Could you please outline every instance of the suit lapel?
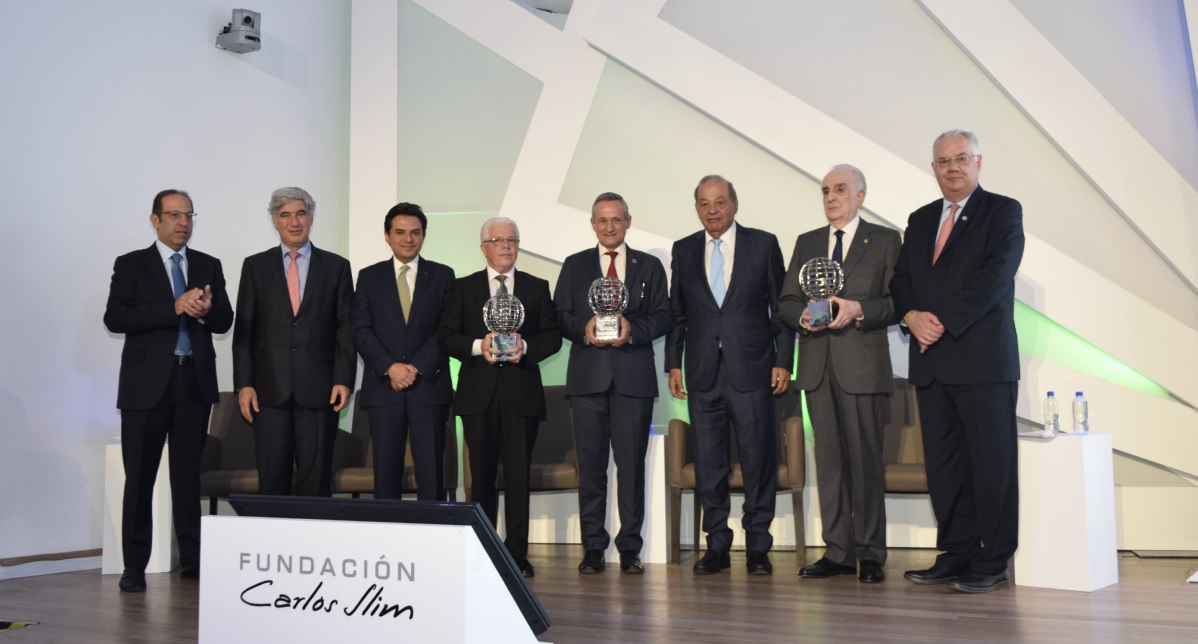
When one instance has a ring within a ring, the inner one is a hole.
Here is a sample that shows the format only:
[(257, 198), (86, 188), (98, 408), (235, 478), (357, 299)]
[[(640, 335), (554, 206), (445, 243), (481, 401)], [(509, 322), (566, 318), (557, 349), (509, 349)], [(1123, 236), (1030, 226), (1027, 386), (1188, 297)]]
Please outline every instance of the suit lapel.
[(628, 287), (631, 296), (631, 285), (636, 283), (639, 277), (640, 269), (640, 265), (638, 255), (631, 248), (626, 245), (627, 256), (626, 257), (625, 273), (624, 282), (627, 289)]
[[(956, 220), (941, 253), (942, 259), (958, 239), (967, 233), (973, 220), (983, 212), (986, 193), (979, 185), (972, 194), (965, 206), (958, 212)], [(939, 227), (935, 233), (939, 236)]]
[(874, 227), (863, 220), (859, 222), (857, 231), (847, 252), (842, 263), (842, 267), (844, 274), (846, 280), (856, 266), (864, 255), (868, 246), (871, 242), (871, 236), (874, 231)]
[[(705, 232), (700, 231), (692, 237), (693, 241), (691, 245), (692, 251), (695, 255), (694, 259), (688, 262), (692, 265), (691, 270), (697, 272), (696, 274), (700, 276), (704, 285), (704, 290), (708, 297), (711, 304), (717, 309), (721, 307), (715, 300), (714, 295), (711, 290), (710, 281), (707, 274), (706, 257), (706, 247), (707, 241)], [(725, 300), (727, 300), (727, 291), (725, 295)]]
[(302, 291), (300, 308), (295, 317), (302, 315), (309, 306), (309, 302), (320, 292), (320, 287), (324, 278), (324, 273), (323, 252), (318, 250), (313, 244), (306, 282)]
[[(264, 256), (266, 258), (267, 286), (268, 292), (274, 295), (270, 296), (281, 300), (287, 311), (291, 312), (290, 296), (285, 273), (283, 267), (281, 247), (277, 246), (268, 251)], [(275, 286), (268, 286), (272, 282)]]
[[(431, 268), (429, 263), (425, 260), (422, 257), (418, 265), (417, 277), (415, 287), (412, 293), (412, 300), (408, 318), (405, 322), (405, 325), (410, 325), (411, 320), (415, 319), (418, 308), (423, 302), (427, 293), (431, 279)], [(398, 304), (398, 282), (396, 281), (395, 289), (396, 291), (396, 297), (394, 301)], [(402, 306), (400, 306), (400, 311), (402, 314)]]
[[(167, 296), (173, 301), (175, 298), (173, 292), (173, 286), (170, 279), (167, 275), (165, 266), (156, 245), (152, 244), (145, 253), (144, 257), (146, 261), (147, 267), (154, 281), (159, 284), (159, 290), (164, 289)], [(189, 270), (191, 265), (189, 261)]]
[(736, 244), (737, 248), (734, 252), (732, 272), (725, 294), (724, 303), (728, 302), (737, 289), (739, 283), (744, 282), (744, 268), (748, 262), (747, 256), (751, 250), (753, 236), (746, 228), (738, 226)]

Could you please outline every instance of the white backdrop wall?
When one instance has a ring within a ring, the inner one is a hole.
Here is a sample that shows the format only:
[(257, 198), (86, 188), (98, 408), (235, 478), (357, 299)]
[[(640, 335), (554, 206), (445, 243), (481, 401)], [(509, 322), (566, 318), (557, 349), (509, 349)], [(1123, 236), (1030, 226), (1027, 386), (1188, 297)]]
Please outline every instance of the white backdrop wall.
[[(103, 447), (120, 429), (114, 404), (121, 338), (106, 332), (101, 321), (113, 257), (150, 244), (149, 199), (164, 186), (190, 190), (200, 213), (192, 245), (222, 258), (234, 298), (242, 258), (276, 242), (263, 208), (271, 189), (287, 184), (309, 188), (319, 203), (313, 241), (350, 257), (356, 270), (386, 257), (378, 227), (387, 208), (400, 199), (424, 204), (432, 217), (426, 254), (465, 273), (481, 266), (474, 239), (480, 221), (498, 212), (521, 222), (523, 268), (553, 280), (564, 256), (594, 242), (585, 218), (593, 195), (613, 189), (627, 196), (635, 216), (629, 244), (666, 258), (671, 241), (698, 228), (689, 197), (698, 176), (717, 171), (737, 182), (744, 224), (774, 231), (788, 254), (796, 234), (822, 224), (817, 181), (833, 163), (854, 162), (869, 177), (868, 218), (902, 230), (908, 212), (938, 196), (928, 165), (932, 137), (954, 126), (979, 131), (985, 156), (982, 185), (1023, 200), (1029, 241), (1018, 282), (1024, 367), (1019, 414), (1034, 421), (1043, 389), (1085, 389), (1093, 400), (1094, 426), (1115, 438), (1121, 547), (1198, 549), (1198, 380), (1192, 377), (1198, 354), (1198, 94), (1194, 74), (1195, 0), (918, 1), (660, 0), (575, 0), (566, 19), (498, 0), (264, 0), (249, 7), (263, 13), (264, 50), (237, 57), (212, 46), (233, 5), (213, 2), (61, 0), (5, 4), (10, 30), (0, 42), (0, 213), (8, 232), (0, 237), (0, 267), (8, 278), (0, 314), (0, 431), (2, 435), (0, 558), (92, 548), (99, 546)], [(231, 387), (228, 334), (217, 341), (220, 384)], [(897, 374), (905, 371), (903, 340), (891, 334)], [(681, 411), (662, 397), (654, 415), (660, 423)], [(548, 363), (549, 382), (562, 382), (565, 359)]]
[[(123, 336), (109, 334), (101, 322), (115, 256), (150, 245), (155, 237), (148, 219), (154, 194), (167, 186), (190, 191), (198, 214), (192, 246), (222, 259), (230, 297), (235, 300), (242, 258), (278, 242), (264, 208), (273, 189), (286, 185), (305, 186), (318, 202), (313, 243), (346, 254), (349, 2), (321, 0), (257, 0), (248, 7), (262, 13), (263, 50), (239, 56), (214, 48), (215, 34), (229, 21), (233, 2), (128, 0), (102, 2), (53, 0), (3, 3), (8, 32), (0, 42), (0, 210), (5, 232), (0, 235), (0, 272), (6, 276), (0, 315), (0, 463), (0, 558), (88, 549), (100, 546), (103, 479), (103, 446), (119, 433), (116, 382)], [(230, 333), (216, 339), (220, 387), (231, 388)]]

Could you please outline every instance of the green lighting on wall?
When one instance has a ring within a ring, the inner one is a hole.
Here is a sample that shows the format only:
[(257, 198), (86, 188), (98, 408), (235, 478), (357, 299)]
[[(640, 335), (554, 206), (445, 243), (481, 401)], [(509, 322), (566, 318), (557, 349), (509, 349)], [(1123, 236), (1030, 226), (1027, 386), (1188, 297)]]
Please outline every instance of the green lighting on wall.
[(1015, 301), (1014, 317), (1021, 353), (1066, 367), (1124, 387), (1162, 398), (1169, 398), (1169, 392), (1161, 386), (1022, 302)]

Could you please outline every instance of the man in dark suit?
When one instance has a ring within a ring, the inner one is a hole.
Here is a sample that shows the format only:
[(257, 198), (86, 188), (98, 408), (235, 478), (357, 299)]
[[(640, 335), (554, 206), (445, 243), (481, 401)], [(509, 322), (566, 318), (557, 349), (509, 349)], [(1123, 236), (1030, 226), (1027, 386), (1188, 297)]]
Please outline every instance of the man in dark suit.
[[(464, 437), (469, 452), (473, 500), (480, 504), (493, 525), (497, 525), (498, 501), (496, 482), (499, 461), (504, 465), (506, 538), (505, 544), (525, 578), (533, 576), (535, 570), (527, 559), (530, 461), (540, 419), (545, 416), (546, 408), (539, 363), (560, 350), (561, 337), (547, 281), (515, 269), (520, 236), (514, 221), (499, 217), (486, 221), (480, 230), (481, 247), (488, 268), (456, 280), (447, 295), (437, 337), (442, 352), (461, 361), (454, 403), (455, 412), (462, 418)], [(524, 305), (524, 320), (513, 348), (504, 361), (498, 359), (504, 352), (492, 346), (496, 335), (487, 329), (481, 312), (488, 299), (500, 292), (511, 293)]]
[[(625, 201), (616, 192), (599, 194), (592, 206), (591, 224), (600, 244), (566, 258), (555, 288), (554, 299), (563, 333), (571, 342), (565, 393), (570, 397), (580, 476), (579, 503), (584, 558), (578, 570), (588, 575), (605, 569), (604, 553), (611, 539), (605, 527), (607, 504), (607, 477), (609, 445), (616, 461), (618, 506), (621, 527), (615, 539), (623, 573), (644, 573), (639, 554), (643, 544), (640, 532), (644, 517), (645, 463), (653, 404), (658, 393), (652, 342), (673, 328), (673, 317), (669, 307), (665, 271), (658, 258), (629, 248), (623, 240), (632, 220)], [(595, 333), (596, 317), (589, 303), (590, 285), (602, 276), (618, 277), (628, 290), (627, 308), (618, 316), (620, 333), (614, 340), (599, 340)]]
[(937, 546), (942, 552), (931, 569), (908, 571), (904, 578), (919, 584), (947, 584), (961, 592), (987, 592), (1010, 585), (1006, 567), (1018, 544), (1018, 492), (1016, 404), (1020, 368), (1014, 319), (1014, 280), (1024, 248), (1021, 205), (1013, 199), (985, 191), (977, 184), (982, 162), (976, 135), (955, 129), (939, 136), (934, 143), (932, 167), (943, 196), (910, 215), (892, 283), (896, 312), (911, 335), (909, 379), (917, 388), (929, 489), (938, 528)]
[(189, 194), (172, 188), (154, 196), (150, 221), (157, 233), (157, 241), (148, 248), (116, 258), (104, 320), (109, 332), (126, 334), (119, 377), (117, 406), (121, 411), (121, 437), (125, 479), (122, 510), (122, 546), (124, 569), (118, 588), (127, 593), (146, 590), (144, 573), (152, 547), (152, 494), (164, 443), (168, 440), (172, 512), (184, 578), (198, 578), (200, 554), (200, 463), (212, 404), (219, 401), (212, 334), (226, 333), (234, 321), (220, 261), (186, 246), (193, 232), (195, 212)]
[[(708, 533), (706, 554), (693, 566), (695, 574), (715, 574), (730, 567), (731, 531), (726, 525), (730, 508), (728, 427), (730, 419), (735, 430), (745, 486), (743, 526), (746, 533), (747, 567), (750, 574), (772, 574), (772, 565), (768, 558), (776, 499), (778, 434), (772, 397), (788, 389), (793, 356), (794, 332), (772, 319), (785, 270), (778, 241), (772, 233), (735, 225), (738, 202), (733, 185), (721, 177), (713, 175), (702, 178), (695, 191), (695, 208), (704, 229), (674, 243), (672, 253), (671, 307), (676, 321), (666, 346), (665, 366), (672, 395), (687, 402), (694, 437), (697, 490), (703, 509), (703, 530)], [(685, 352), (686, 388), (682, 385)]]
[(259, 494), (291, 495), (293, 473), (296, 479), (295, 493), (302, 496), (331, 496), (331, 465), (339, 413), (348, 403), (357, 373), (350, 322), (353, 288), (349, 262), (338, 255), (315, 248), (309, 240), (316, 205), (311, 196), (298, 187), (276, 189), (267, 207), (282, 244), (245, 259), (237, 299), (237, 320), (233, 337), (234, 379), (242, 415), (254, 425)]
[[(811, 579), (856, 573), (862, 583), (882, 583), (886, 558), (885, 473), (882, 450), (887, 400), (892, 386), (892, 371), (886, 329), (894, 320), (890, 283), (901, 242), (899, 232), (861, 220), (858, 214), (867, 192), (862, 171), (850, 165), (837, 165), (822, 179), (823, 208), (829, 224), (798, 236), (780, 298), (778, 317), (800, 334), (797, 387), (805, 392), (813, 430), (825, 554), (821, 559), (801, 569), (800, 576)], [(831, 300), (837, 313), (830, 323), (814, 327), (807, 308), (808, 300), (799, 283), (800, 270), (808, 260), (824, 256), (840, 263), (844, 273), (844, 288)]]
[(366, 367), (361, 393), (361, 404), (369, 415), (373, 447), (375, 498), (399, 499), (402, 495), (406, 441), (410, 435), (419, 500), (445, 501), (444, 465), (445, 431), (452, 395), (448, 358), (438, 350), (436, 336), (445, 296), (455, 277), (453, 269), (420, 256), (427, 229), (427, 218), (418, 204), (399, 203), (387, 213), (384, 223), (385, 239), (394, 257), (360, 270), (351, 316), (354, 340)]

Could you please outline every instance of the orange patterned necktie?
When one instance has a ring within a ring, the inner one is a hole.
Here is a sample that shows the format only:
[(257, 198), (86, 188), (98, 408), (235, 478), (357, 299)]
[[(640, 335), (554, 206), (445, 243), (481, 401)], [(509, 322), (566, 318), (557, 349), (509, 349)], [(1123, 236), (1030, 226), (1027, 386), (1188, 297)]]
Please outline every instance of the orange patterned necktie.
[(288, 270), (287, 277), (287, 282), (290, 299), (294, 315), (298, 314), (298, 310), (300, 307), (300, 293), (299, 274), (297, 262), (298, 252), (293, 251), (288, 253), (291, 260)]
[(954, 223), (956, 213), (960, 206), (953, 202), (950, 207), (950, 212), (941, 228), (934, 247), (933, 266), (936, 263), (951, 233)]

